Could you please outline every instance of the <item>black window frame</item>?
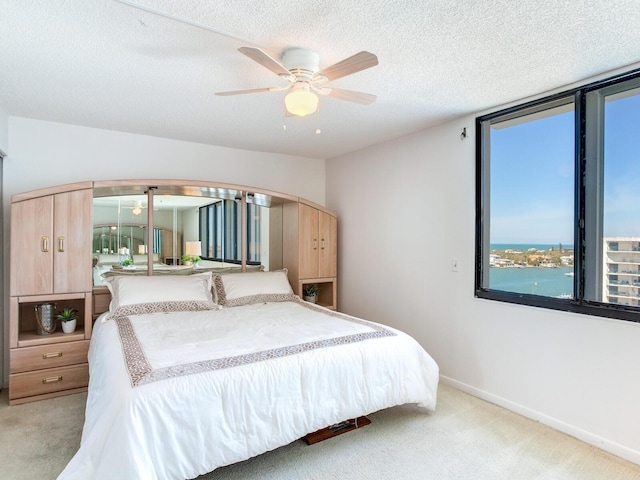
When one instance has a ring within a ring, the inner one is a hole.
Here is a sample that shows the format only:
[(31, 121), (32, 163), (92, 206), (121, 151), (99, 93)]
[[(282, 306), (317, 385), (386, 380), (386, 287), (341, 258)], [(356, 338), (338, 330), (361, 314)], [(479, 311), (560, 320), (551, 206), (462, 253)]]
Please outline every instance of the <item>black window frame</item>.
[[(632, 307), (585, 299), (587, 235), (589, 225), (587, 201), (589, 188), (587, 177), (587, 169), (592, 168), (587, 162), (587, 112), (591, 105), (586, 103), (589, 94), (634, 81), (640, 81), (640, 68), (628, 72), (532, 101), (477, 117), (475, 122), (476, 136), (476, 202), (475, 263), (475, 297), (484, 299), (556, 310), (636, 322), (640, 322), (640, 307)], [(485, 147), (485, 127), (498, 119), (514, 118), (525, 112), (544, 108), (569, 98), (573, 98), (575, 115), (574, 226), (574, 287), (573, 298), (554, 298), (537, 295), (495, 290), (483, 287), (484, 269), (488, 268), (490, 251), (484, 249), (486, 232), (484, 219), (485, 201), (489, 194), (485, 169), (488, 164), (484, 157)]]

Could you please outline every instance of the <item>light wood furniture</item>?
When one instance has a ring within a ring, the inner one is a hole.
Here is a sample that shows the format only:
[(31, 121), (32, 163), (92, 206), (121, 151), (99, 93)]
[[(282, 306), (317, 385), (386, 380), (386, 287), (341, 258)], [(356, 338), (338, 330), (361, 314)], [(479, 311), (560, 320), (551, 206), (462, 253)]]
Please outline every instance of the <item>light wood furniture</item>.
[[(119, 180), (96, 182), (83, 182), (22, 193), (12, 197), (11, 219), (10, 334), (10, 368), (9, 393), (10, 405), (86, 390), (88, 382), (87, 352), (93, 323), (100, 313), (108, 310), (110, 295), (106, 287), (92, 288), (93, 196), (137, 194), (158, 189), (173, 194), (228, 197), (231, 191), (246, 204), (248, 196), (255, 202), (268, 198), (273, 211), (270, 217), (270, 241), (283, 247), (270, 255), (269, 268), (288, 268), (290, 282), (296, 294), (301, 296), (304, 285), (313, 283), (319, 286), (318, 304), (337, 309), (337, 217), (335, 213), (309, 201), (294, 196), (229, 184), (175, 180)], [(76, 331), (70, 335), (58, 331), (45, 335), (36, 334), (36, 306), (46, 302), (55, 303), (57, 312), (68, 306), (80, 312)], [(246, 252), (246, 229), (243, 229), (243, 252)], [(153, 242), (150, 233), (146, 244)], [(165, 257), (174, 254), (162, 251)], [(150, 215), (148, 223), (154, 225)], [(170, 245), (168, 238), (163, 244)]]
[(109, 310), (109, 306), (111, 301), (111, 294), (106, 286), (100, 286), (94, 287), (92, 292), (93, 298), (92, 303), (93, 307), (92, 316), (94, 320), (101, 314)]
[(289, 280), (297, 295), (303, 296), (302, 290), (306, 284), (317, 284), (320, 290), (317, 300), (318, 304), (334, 309), (337, 309), (337, 217), (335, 213), (316, 204), (300, 199), (298, 203), (285, 204), (283, 211), (283, 227), (284, 231), (283, 246), (283, 264), (289, 269)]
[[(9, 400), (11, 405), (86, 390), (88, 382), (87, 352), (91, 333), (92, 293), (91, 260), (92, 204), (93, 197), (91, 181), (13, 196), (11, 211), (10, 356)], [(69, 334), (62, 333), (59, 327), (54, 333), (43, 335), (37, 333), (36, 307), (43, 303), (54, 303), (56, 313), (67, 306), (79, 311), (76, 332)]]

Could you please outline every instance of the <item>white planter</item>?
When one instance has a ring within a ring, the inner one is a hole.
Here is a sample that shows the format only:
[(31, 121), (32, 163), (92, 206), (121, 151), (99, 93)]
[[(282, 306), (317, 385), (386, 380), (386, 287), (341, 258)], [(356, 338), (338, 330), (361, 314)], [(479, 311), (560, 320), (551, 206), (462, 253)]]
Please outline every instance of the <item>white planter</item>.
[(311, 303), (316, 303), (316, 296), (304, 296), (304, 300)]
[(75, 320), (70, 320), (65, 322), (61, 322), (62, 329), (64, 333), (72, 333), (75, 331), (76, 327), (77, 320), (73, 319)]

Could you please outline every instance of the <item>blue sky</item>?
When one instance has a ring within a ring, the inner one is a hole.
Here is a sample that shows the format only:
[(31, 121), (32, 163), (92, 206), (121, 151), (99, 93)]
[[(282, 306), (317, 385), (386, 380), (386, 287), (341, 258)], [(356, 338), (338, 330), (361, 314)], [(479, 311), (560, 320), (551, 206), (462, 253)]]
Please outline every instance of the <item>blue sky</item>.
[[(505, 128), (491, 130), (491, 210), (490, 243), (516, 243), (573, 244), (574, 188), (574, 112), (570, 111)], [(640, 236), (640, 196), (636, 192), (640, 191), (640, 94), (605, 103), (605, 177), (604, 220), (605, 236)]]

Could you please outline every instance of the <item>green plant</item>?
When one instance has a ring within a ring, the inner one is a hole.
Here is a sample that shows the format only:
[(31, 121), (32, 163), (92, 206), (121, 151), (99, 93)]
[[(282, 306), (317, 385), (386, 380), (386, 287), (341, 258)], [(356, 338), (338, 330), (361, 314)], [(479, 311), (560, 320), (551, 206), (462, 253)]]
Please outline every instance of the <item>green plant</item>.
[(128, 266), (133, 265), (133, 261), (130, 259), (125, 259), (123, 260), (122, 260), (121, 264), (124, 268), (124, 266)]
[(75, 309), (68, 307), (66, 307), (54, 317), (62, 322), (65, 322), (73, 320), (76, 320), (78, 317), (78, 311)]
[(313, 297), (318, 295), (320, 289), (319, 289), (318, 285), (314, 284), (308, 284), (303, 286), (303, 295), (309, 297)]
[(187, 262), (190, 262), (194, 264), (200, 262), (201, 260), (202, 259), (198, 256), (184, 255), (183, 254), (182, 259), (183, 264)]

